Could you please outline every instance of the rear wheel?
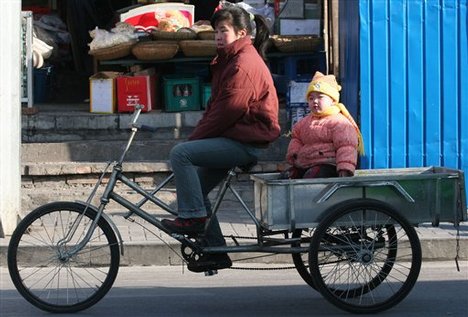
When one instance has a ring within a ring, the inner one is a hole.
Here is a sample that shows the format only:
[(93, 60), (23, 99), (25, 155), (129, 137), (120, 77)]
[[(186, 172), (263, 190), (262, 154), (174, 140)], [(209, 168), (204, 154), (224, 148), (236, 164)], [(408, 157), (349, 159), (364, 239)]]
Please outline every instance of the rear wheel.
[(421, 263), (421, 252), (419, 240), (413, 227), (395, 210), (386, 204), (378, 201), (367, 199), (358, 199), (342, 203), (326, 211), (326, 215), (315, 230), (310, 246), (309, 258), (311, 277), (318, 291), (331, 303), (344, 310), (355, 313), (375, 313), (391, 308), (405, 298), (414, 285), (419, 274)]
[[(99, 219), (97, 226), (87, 244), (76, 253), (70, 252), (85, 236), (96, 214), (94, 210), (77, 203), (69, 202), (55, 202), (40, 207), (29, 214), (21, 221), (11, 237), (8, 252), (8, 267), (11, 278), (16, 288), (24, 298), (37, 307), (46, 311), (58, 313), (76, 312), (88, 308), (97, 302), (110, 290), (118, 272), (120, 256), (118, 242), (111, 226), (103, 217)], [(58, 242), (65, 239), (73, 226), (77, 227), (69, 241), (60, 246)]]
[[(292, 256), (293, 262), (297, 271), (304, 281), (310, 286), (315, 289), (312, 278), (310, 274), (309, 267), (309, 256), (307, 252), (303, 253), (293, 253)], [(293, 232), (292, 237), (297, 239), (300, 238), (301, 240), (292, 244), (292, 247), (300, 247), (298, 246), (307, 247), (310, 243), (310, 242), (313, 231), (306, 229), (298, 229)]]

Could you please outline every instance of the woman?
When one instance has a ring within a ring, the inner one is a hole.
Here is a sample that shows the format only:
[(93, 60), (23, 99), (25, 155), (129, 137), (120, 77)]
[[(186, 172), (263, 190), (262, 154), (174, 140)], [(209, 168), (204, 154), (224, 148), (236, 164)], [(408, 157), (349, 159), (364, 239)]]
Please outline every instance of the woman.
[[(211, 22), (216, 34), (217, 55), (211, 63), (212, 79), (212, 96), (204, 114), (187, 142), (180, 143), (171, 150), (170, 159), (176, 182), (178, 209), (178, 217), (174, 220), (162, 219), (163, 225), (171, 232), (183, 234), (202, 234), (211, 211), (211, 206), (208, 197), (209, 192), (220, 183), (232, 167), (255, 164), (260, 153), (279, 136), (280, 128), (278, 121), (278, 99), (270, 72), (264, 61), (264, 52), (269, 33), (266, 21), (260, 16), (252, 16), (244, 10), (236, 6), (230, 6), (217, 11), (213, 16)], [(197, 261), (188, 263), (188, 269), (197, 272), (231, 267), (232, 263), (227, 254), (206, 254)], [(207, 246), (224, 246), (225, 242), (217, 220), (214, 216), (204, 237)], [(251, 37), (253, 32), (252, 24), (256, 24), (256, 35), (253, 45)]]

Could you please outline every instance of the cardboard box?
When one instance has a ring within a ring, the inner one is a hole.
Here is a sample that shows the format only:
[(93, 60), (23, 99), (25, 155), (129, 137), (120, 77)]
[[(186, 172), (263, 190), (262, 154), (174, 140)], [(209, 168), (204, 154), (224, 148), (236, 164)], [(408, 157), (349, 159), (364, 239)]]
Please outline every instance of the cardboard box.
[(118, 112), (134, 112), (135, 106), (139, 104), (143, 106), (142, 112), (148, 112), (158, 107), (156, 95), (158, 94), (157, 87), (157, 76), (154, 69), (148, 69), (146, 70), (117, 77), (117, 88)]
[(280, 35), (315, 35), (320, 36), (320, 19), (280, 19)]
[(306, 94), (310, 81), (290, 81), (288, 86), (287, 99), (287, 107), (290, 108), (299, 107), (303, 107), (307, 108), (308, 107), (308, 103), (306, 99)]
[(99, 72), (90, 77), (90, 112), (97, 113), (114, 113), (116, 109), (116, 78), (121, 74), (117, 72)]

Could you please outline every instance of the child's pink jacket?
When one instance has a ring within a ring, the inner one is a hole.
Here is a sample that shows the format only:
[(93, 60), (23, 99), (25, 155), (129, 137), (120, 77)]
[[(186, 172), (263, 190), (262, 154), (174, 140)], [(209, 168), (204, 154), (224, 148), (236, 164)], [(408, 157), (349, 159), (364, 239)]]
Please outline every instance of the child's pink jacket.
[(346, 117), (339, 113), (339, 114), (322, 117), (315, 117), (311, 114), (307, 116), (294, 125), (292, 132), (292, 138), (288, 147), (286, 159), (291, 165), (302, 168), (306, 168), (320, 164), (331, 164), (337, 166), (337, 171), (344, 170), (350, 171), (354, 173), (357, 162), (357, 153), (358, 139), (356, 130)]

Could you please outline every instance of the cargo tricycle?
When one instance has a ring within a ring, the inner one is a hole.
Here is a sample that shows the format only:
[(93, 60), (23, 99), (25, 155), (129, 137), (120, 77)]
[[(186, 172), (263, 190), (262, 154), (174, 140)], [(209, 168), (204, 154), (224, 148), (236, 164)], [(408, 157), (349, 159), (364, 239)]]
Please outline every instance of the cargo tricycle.
[[(232, 236), (226, 247), (207, 247), (202, 243), (203, 235), (193, 236), (171, 233), (161, 223), (161, 219), (145, 210), (145, 204), (150, 202), (172, 215), (177, 216), (176, 210), (156, 195), (173, 180), (172, 174), (152, 190), (145, 190), (124, 174), (124, 159), (137, 131), (148, 128), (136, 123), (141, 110), (138, 106), (131, 123), (131, 132), (127, 145), (118, 161), (109, 163), (86, 202), (53, 202), (39, 207), (27, 215), (18, 225), (11, 238), (8, 251), (8, 269), (15, 287), (25, 299), (42, 310), (59, 313), (77, 312), (96, 304), (111, 288), (119, 270), (120, 257), (123, 252), (123, 241), (117, 228), (105, 211), (109, 202), (113, 201), (126, 209), (125, 218), (138, 217), (180, 242), (180, 256), (186, 264), (197, 260), (204, 254), (226, 253), (290, 254), (295, 268), (307, 284), (322, 294), (324, 298), (341, 309), (354, 313), (375, 313), (391, 308), (406, 297), (417, 280), (422, 260), (420, 243), (414, 227), (428, 222), (435, 226), (442, 222), (450, 222), (456, 225), (467, 219), (464, 176), (462, 171), (439, 167), (357, 170), (355, 176), (346, 178), (283, 180), (278, 173), (250, 174), (254, 189), (254, 210), (250, 209), (231, 183), (240, 169), (232, 168), (221, 185), (213, 206), (213, 214), (217, 213), (226, 193), (230, 191), (239, 202), (257, 229), (253, 240)], [(143, 197), (139, 202), (133, 203), (113, 190), (118, 181)], [(98, 206), (90, 203), (105, 178), (107, 182)], [(208, 276), (216, 273), (208, 270)]]

